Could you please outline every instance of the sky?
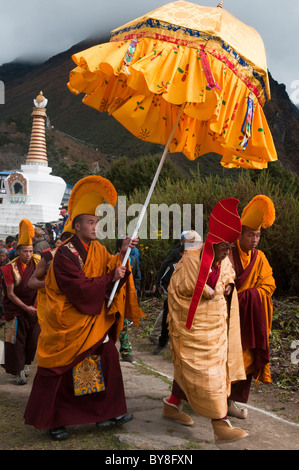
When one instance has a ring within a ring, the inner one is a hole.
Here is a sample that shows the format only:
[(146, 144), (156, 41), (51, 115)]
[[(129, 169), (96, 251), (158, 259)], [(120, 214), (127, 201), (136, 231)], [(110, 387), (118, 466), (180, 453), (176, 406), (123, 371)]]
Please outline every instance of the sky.
[[(68, 49), (75, 44), (93, 35), (109, 35), (110, 31), (132, 20), (169, 2), (165, 0), (147, 0), (146, 2), (137, 0), (7, 0), (0, 0), (0, 65), (13, 61), (18, 58), (42, 61)], [(240, 20), (256, 29), (264, 41), (266, 52), (268, 68), (275, 80), (286, 85), (287, 92), (294, 103), (299, 105), (299, 0), (224, 0), (223, 7)], [(195, 0), (191, 2), (205, 6), (217, 6), (219, 0)]]

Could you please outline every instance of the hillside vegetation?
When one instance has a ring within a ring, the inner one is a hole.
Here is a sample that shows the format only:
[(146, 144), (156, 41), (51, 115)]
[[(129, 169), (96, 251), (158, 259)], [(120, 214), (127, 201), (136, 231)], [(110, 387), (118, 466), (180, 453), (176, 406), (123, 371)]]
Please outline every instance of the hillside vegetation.
[[(191, 218), (192, 228), (195, 228), (194, 209), (195, 204), (203, 204), (203, 236), (206, 236), (208, 229), (208, 219), (211, 211), (216, 203), (221, 199), (229, 197), (234, 197), (240, 200), (238, 210), (240, 214), (247, 203), (257, 194), (264, 194), (272, 199), (276, 210), (276, 220), (272, 227), (263, 231), (259, 248), (265, 252), (273, 269), (277, 285), (277, 294), (297, 294), (299, 290), (299, 251), (298, 237), (299, 215), (299, 179), (297, 175), (285, 169), (278, 162), (271, 165), (268, 171), (262, 172), (243, 170), (232, 176), (226, 172), (222, 176), (216, 175), (202, 176), (200, 171), (191, 171), (191, 177), (179, 177), (175, 171), (171, 174), (168, 169), (166, 179), (160, 178), (150, 202), (158, 205), (165, 204), (169, 207), (176, 202), (182, 209), (184, 204), (190, 204), (192, 208)], [(161, 219), (157, 228), (157, 239), (150, 238), (149, 213), (147, 218), (148, 230), (148, 238), (140, 240), (143, 286), (147, 289), (153, 282), (158, 268), (169, 250), (174, 244), (180, 242), (173, 238), (172, 216), (170, 212), (170, 230), (169, 237), (165, 238), (161, 232)], [(134, 185), (126, 187), (127, 207), (133, 204), (144, 204), (148, 190), (148, 185), (139, 186), (140, 180)], [(139, 159), (124, 168), (124, 180), (129, 185), (130, 179), (126, 177), (126, 173), (137, 173), (146, 167), (145, 161)], [(114, 241), (104, 241), (110, 249), (114, 250)], [(127, 225), (132, 221), (132, 217), (127, 217)], [(115, 210), (117, 227), (117, 208)], [(115, 186), (118, 190), (123, 188)], [(113, 167), (109, 175), (113, 173)]]

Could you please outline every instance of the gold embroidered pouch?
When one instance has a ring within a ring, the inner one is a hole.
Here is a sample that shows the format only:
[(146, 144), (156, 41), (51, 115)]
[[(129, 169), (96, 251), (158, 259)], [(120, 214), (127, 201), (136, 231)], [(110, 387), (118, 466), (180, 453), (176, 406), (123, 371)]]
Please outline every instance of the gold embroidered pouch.
[(73, 368), (73, 378), (74, 392), (75, 396), (78, 396), (95, 393), (106, 390), (105, 389), (104, 379), (101, 366), (101, 357), (98, 355), (89, 355), (82, 361)]

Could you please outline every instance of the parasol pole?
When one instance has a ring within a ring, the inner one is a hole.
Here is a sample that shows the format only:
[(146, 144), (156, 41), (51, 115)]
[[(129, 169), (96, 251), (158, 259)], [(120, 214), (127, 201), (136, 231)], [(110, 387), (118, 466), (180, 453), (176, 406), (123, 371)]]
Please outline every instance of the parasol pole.
[[(130, 243), (131, 245), (132, 240), (137, 237), (139, 230), (141, 224), (147, 209), (150, 200), (156, 184), (164, 163), (169, 149), (170, 144), (173, 138), (174, 133), (177, 127), (185, 106), (185, 102), (181, 106), (167, 143), (165, 147), (158, 167), (147, 196), (146, 200), (144, 204), (138, 220), (134, 231), (131, 237)], [(108, 307), (110, 307), (116, 291), (120, 280), (117, 280), (114, 285), (108, 303)], [(125, 266), (129, 257), (131, 250), (130, 245), (127, 250), (123, 259), (122, 266)]]

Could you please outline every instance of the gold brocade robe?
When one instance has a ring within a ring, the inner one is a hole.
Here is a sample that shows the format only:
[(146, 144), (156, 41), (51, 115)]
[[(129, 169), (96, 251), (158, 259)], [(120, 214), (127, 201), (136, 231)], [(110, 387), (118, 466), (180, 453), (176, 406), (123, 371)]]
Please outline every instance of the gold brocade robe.
[(186, 321), (200, 266), (201, 250), (185, 252), (178, 264), (168, 287), (168, 300), (169, 308), (168, 321), (171, 353), (174, 367), (174, 378), (184, 392), (192, 409), (201, 416), (217, 419), (223, 418), (227, 413), (227, 398), (230, 394), (230, 382), (246, 379), (244, 368), (242, 352), (237, 293), (234, 287), (229, 309), (223, 293), (226, 285), (234, 282), (234, 272), (228, 257), (221, 262), (220, 274), (215, 289), (215, 296), (211, 298), (206, 285), (196, 311), (191, 330), (186, 329)]

